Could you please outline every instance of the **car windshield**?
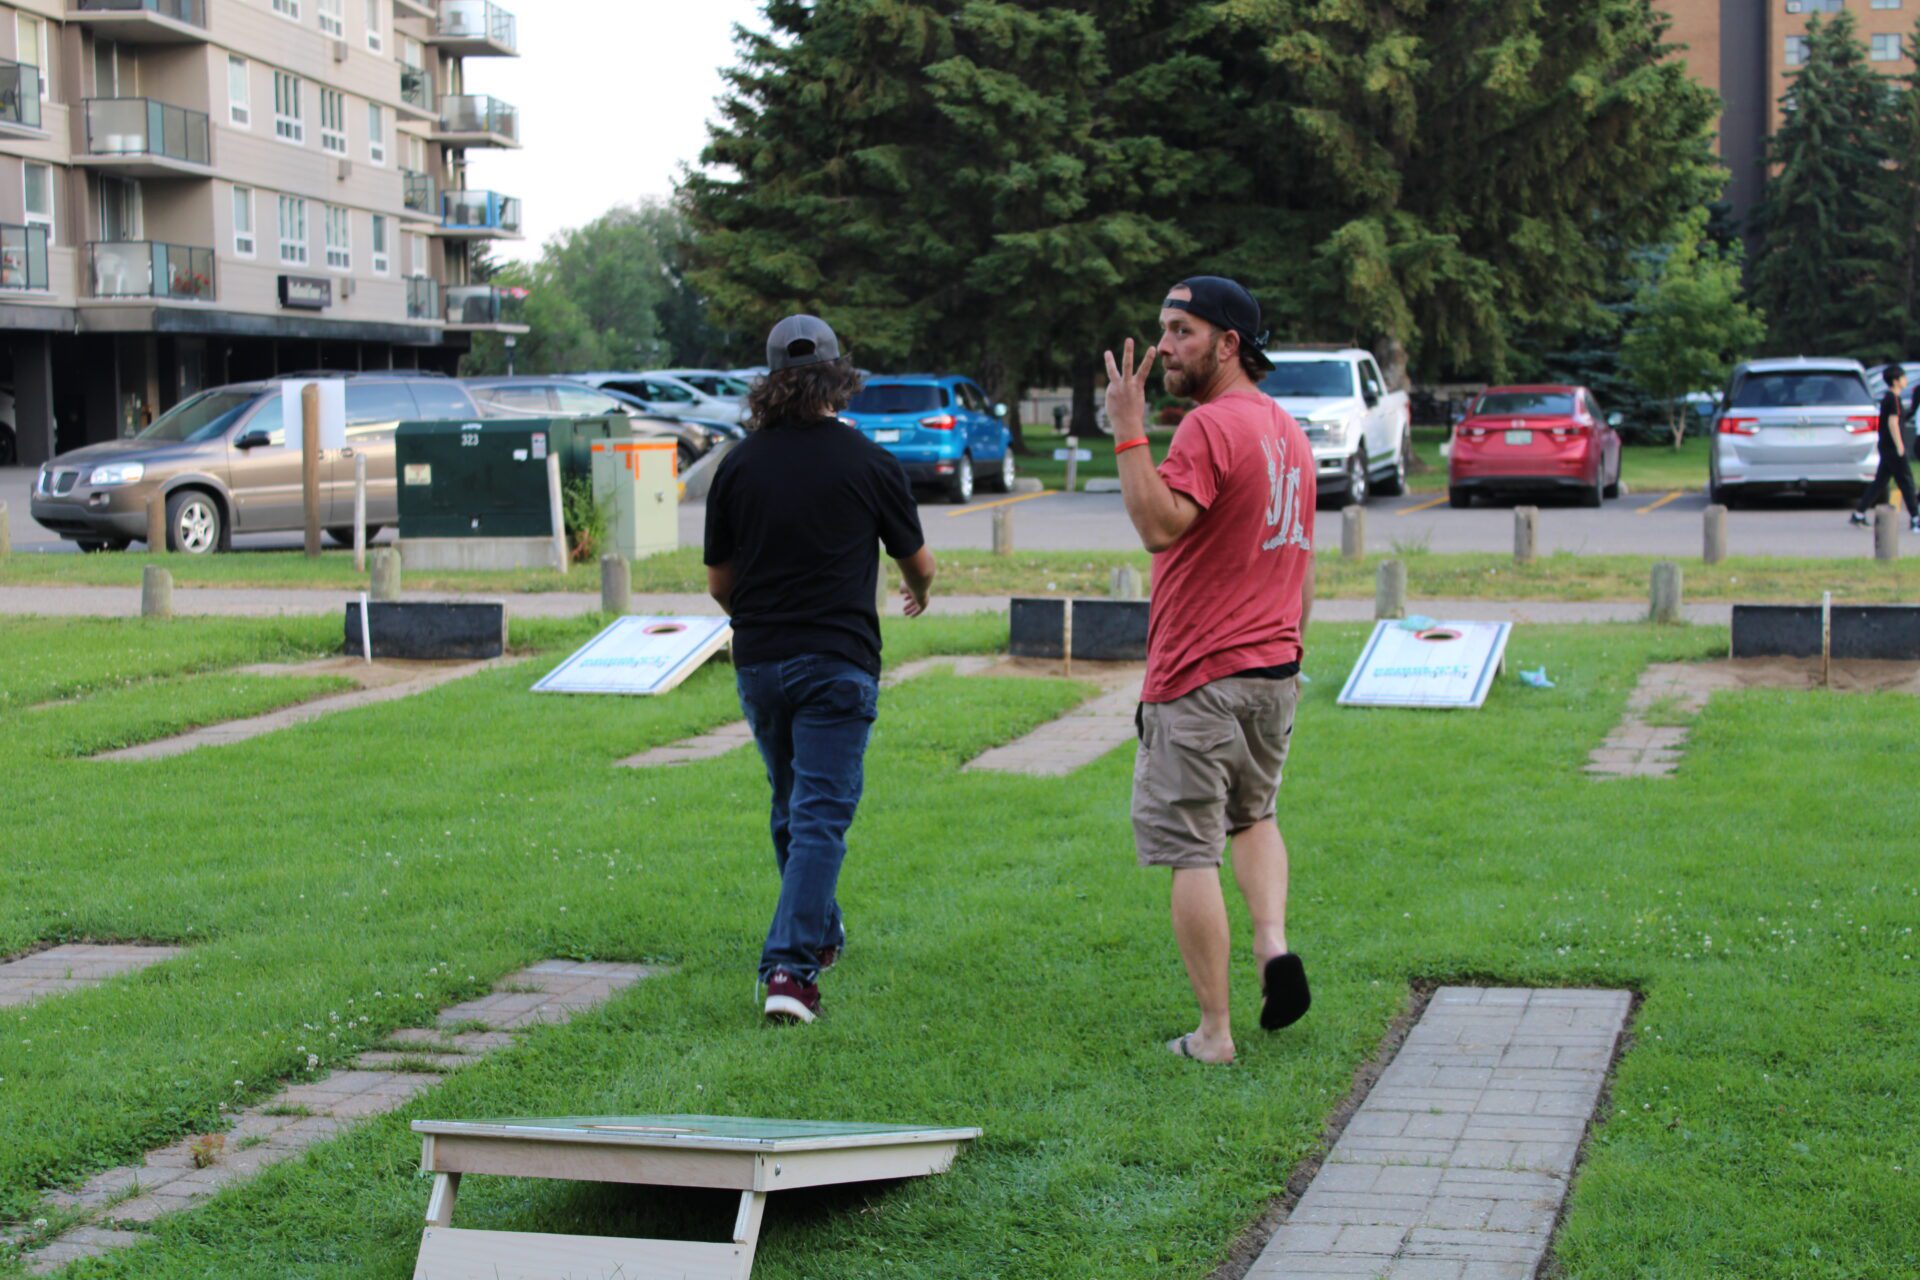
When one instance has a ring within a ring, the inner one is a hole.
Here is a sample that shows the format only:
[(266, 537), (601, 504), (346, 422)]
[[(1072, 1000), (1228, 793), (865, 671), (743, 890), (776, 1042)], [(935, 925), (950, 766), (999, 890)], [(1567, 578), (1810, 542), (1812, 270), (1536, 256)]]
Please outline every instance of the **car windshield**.
[(1483, 395), (1474, 411), (1477, 416), (1509, 417), (1516, 416), (1568, 416), (1574, 413), (1573, 395), (1565, 392), (1498, 392)]
[(188, 399), (162, 415), (138, 436), (139, 440), (160, 443), (193, 443), (218, 438), (234, 423), (243, 411), (262, 395), (259, 390), (209, 390)]
[(946, 393), (941, 387), (921, 384), (882, 384), (869, 384), (854, 396), (847, 407), (851, 413), (894, 414), (923, 412), (943, 407), (946, 403)]
[(1872, 399), (1859, 375), (1851, 370), (1804, 371), (1750, 372), (1734, 389), (1730, 408), (1750, 409), (1858, 406), (1869, 403)]
[(744, 381), (720, 375), (687, 375), (680, 379), (706, 395), (723, 398), (739, 398), (748, 394), (749, 387)]
[(1349, 397), (1354, 394), (1352, 367), (1347, 361), (1327, 360), (1323, 361), (1291, 361), (1278, 363), (1260, 383), (1260, 389), (1273, 398), (1326, 398)]

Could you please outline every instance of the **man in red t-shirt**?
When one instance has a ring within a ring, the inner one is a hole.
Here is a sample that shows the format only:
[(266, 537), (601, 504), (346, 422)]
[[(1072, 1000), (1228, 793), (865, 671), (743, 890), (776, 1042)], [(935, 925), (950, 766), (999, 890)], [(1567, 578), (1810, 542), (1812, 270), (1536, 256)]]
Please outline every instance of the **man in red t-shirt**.
[[(1160, 315), (1162, 337), (1136, 370), (1131, 339), (1120, 362), (1108, 351), (1108, 407), (1127, 512), (1154, 559), (1147, 670), (1140, 709), (1132, 813), (1139, 862), (1172, 868), (1171, 908), (1174, 931), (1202, 1015), (1198, 1029), (1167, 1044), (1172, 1051), (1208, 1063), (1230, 1062), (1235, 1052), (1229, 1021), (1229, 929), (1219, 872), (1223, 845), (1231, 839), (1234, 872), (1254, 925), (1253, 948), (1263, 988), (1262, 1028), (1276, 1031), (1303, 1016), (1310, 1002), (1304, 969), (1285, 941), (1287, 853), (1275, 819), (1275, 798), (1293, 727), (1304, 628), (1312, 603), (1315, 466), (1304, 432), (1255, 382), (1269, 368), (1257, 301), (1234, 280), (1190, 277), (1169, 292)], [(1165, 462), (1155, 470), (1145, 432), (1145, 386), (1155, 355), (1163, 357), (1166, 388), (1199, 404), (1180, 424)]]

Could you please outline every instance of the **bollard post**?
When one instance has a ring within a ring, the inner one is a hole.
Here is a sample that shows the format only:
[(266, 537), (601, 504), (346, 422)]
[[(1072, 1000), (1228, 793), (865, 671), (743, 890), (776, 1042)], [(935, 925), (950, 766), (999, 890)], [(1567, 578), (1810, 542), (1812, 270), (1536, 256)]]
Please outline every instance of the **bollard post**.
[(1342, 509), (1342, 558), (1351, 560), (1364, 558), (1366, 535), (1364, 508), (1357, 505), (1348, 505)]
[(356, 573), (364, 573), (367, 567), (366, 554), (366, 498), (367, 490), (366, 477), (367, 459), (364, 453), (356, 452), (354, 458), (354, 505), (353, 538), (354, 566)]
[(401, 556), (396, 548), (382, 548), (373, 552), (370, 591), (372, 600), (385, 602), (398, 600), (401, 592)]
[(165, 495), (157, 491), (150, 496), (147, 505), (147, 549), (149, 553), (162, 553), (169, 550), (166, 513), (167, 501)]
[(1874, 509), (1873, 531), (1875, 560), (1890, 562), (1899, 559), (1899, 527), (1896, 509), (1891, 504), (1881, 504)]
[(1136, 568), (1130, 565), (1121, 565), (1113, 569), (1110, 576), (1110, 597), (1122, 600), (1139, 600), (1143, 598), (1141, 578)]
[(999, 507), (992, 512), (992, 553), (997, 556), (1011, 556), (1014, 550), (1013, 523), (1013, 511), (1011, 507)]
[(145, 618), (169, 618), (173, 617), (172, 577), (167, 569), (154, 565), (144, 566), (142, 578), (141, 615)]
[(1067, 435), (1064, 442), (1067, 453), (1064, 490), (1069, 493), (1077, 492), (1077, 436)]
[(559, 451), (551, 450), (547, 457), (547, 470), (551, 526), (552, 530), (554, 569), (563, 575), (567, 574), (570, 568), (571, 557), (565, 529), (562, 484)]
[(1402, 619), (1406, 616), (1407, 573), (1404, 562), (1397, 560), (1389, 560), (1380, 564), (1376, 573), (1375, 619), (1380, 620)]
[(8, 505), (4, 502), (0, 502), (0, 558), (4, 558), (11, 553), (10, 535), (10, 527), (8, 517)]
[(1720, 504), (1713, 504), (1706, 507), (1704, 519), (1703, 560), (1708, 564), (1719, 564), (1727, 558), (1727, 508)]
[(1529, 564), (1533, 562), (1537, 553), (1538, 508), (1531, 506), (1517, 506), (1514, 511), (1514, 559), (1517, 564)]
[(601, 613), (618, 617), (631, 614), (631, 572), (629, 563), (623, 556), (611, 554), (601, 556)]
[(876, 613), (885, 617), (890, 598), (890, 585), (887, 567), (888, 561), (883, 542), (880, 546), (876, 577)]
[(1652, 567), (1650, 583), (1650, 620), (1658, 624), (1676, 624), (1681, 622), (1682, 588), (1682, 573), (1679, 565), (1671, 562), (1656, 562)]

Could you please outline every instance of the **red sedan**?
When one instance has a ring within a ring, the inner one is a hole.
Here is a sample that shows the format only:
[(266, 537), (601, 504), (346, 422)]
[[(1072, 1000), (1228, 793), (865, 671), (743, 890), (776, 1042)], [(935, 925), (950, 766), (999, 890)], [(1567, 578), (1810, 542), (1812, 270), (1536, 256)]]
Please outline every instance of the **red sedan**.
[(1480, 395), (1454, 430), (1449, 459), (1448, 499), (1451, 507), (1467, 507), (1476, 493), (1563, 491), (1572, 493), (1584, 507), (1600, 507), (1603, 497), (1619, 496), (1621, 440), (1587, 388), (1576, 386), (1510, 386), (1489, 388)]

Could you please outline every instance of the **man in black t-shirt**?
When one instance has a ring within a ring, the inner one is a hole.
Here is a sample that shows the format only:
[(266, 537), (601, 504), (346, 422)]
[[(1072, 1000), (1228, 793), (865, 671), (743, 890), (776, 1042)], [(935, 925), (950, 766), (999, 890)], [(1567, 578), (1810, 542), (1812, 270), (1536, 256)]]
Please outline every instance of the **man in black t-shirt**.
[(862, 788), (864, 752), (877, 709), (881, 641), (876, 603), (880, 543), (902, 571), (904, 611), (909, 618), (924, 612), (935, 568), (901, 462), (837, 417), (860, 386), (860, 376), (841, 355), (837, 338), (823, 320), (799, 314), (776, 324), (767, 341), (769, 375), (755, 383), (749, 397), (750, 437), (719, 463), (707, 500), (705, 553), (710, 593), (733, 620), (733, 655), (741, 704), (766, 765), (772, 792), (771, 831), (782, 887), (759, 965), (767, 1018), (810, 1023), (819, 1011), (818, 973), (834, 964), (846, 940), (835, 888)]
[(1903, 391), (1907, 379), (1903, 367), (1898, 363), (1888, 366), (1886, 374), (1886, 390), (1879, 407), (1878, 436), (1879, 465), (1874, 478), (1867, 486), (1856, 509), (1850, 517), (1850, 522), (1857, 525), (1867, 525), (1869, 510), (1887, 500), (1890, 482), (1897, 485), (1909, 516), (1910, 530), (1920, 534), (1920, 503), (1916, 502), (1915, 483), (1907, 450), (1906, 433), (1903, 429)]

